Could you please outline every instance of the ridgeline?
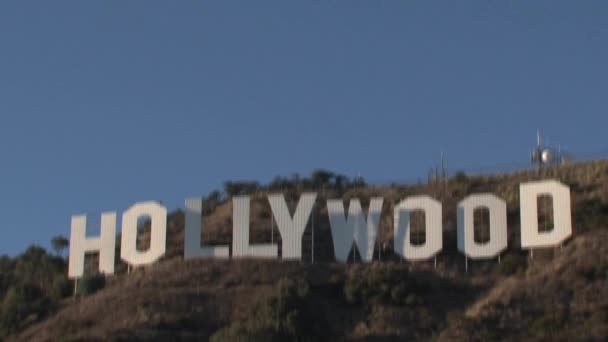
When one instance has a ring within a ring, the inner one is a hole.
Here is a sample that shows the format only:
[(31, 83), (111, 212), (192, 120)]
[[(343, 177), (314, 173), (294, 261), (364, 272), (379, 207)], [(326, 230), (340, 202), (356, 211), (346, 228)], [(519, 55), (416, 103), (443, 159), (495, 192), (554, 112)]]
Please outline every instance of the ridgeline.
[[(608, 340), (608, 162), (603, 160), (508, 174), (468, 177), (464, 173), (423, 184), (372, 186), (359, 179), (352, 179), (321, 170), (308, 177), (277, 178), (267, 185), (250, 182), (227, 182), (223, 192), (215, 191), (204, 197), (203, 242), (210, 244), (232, 244), (232, 195), (251, 194), (251, 239), (252, 243), (281, 242), (278, 230), (271, 231), (271, 212), (265, 196), (269, 192), (282, 191), (292, 211), (302, 191), (315, 190), (319, 195), (313, 213), (315, 219), (314, 250), (310, 223), (304, 235), (302, 261), (238, 259), (226, 260), (183, 260), (184, 215), (182, 211), (172, 212), (167, 220), (167, 254), (156, 264), (128, 271), (117, 255), (116, 275), (107, 277), (96, 274), (96, 256), (86, 257), (87, 276), (80, 280), (75, 297), (72, 282), (67, 279), (67, 267), (61, 238), (54, 241), (57, 250), (53, 254), (35, 245), (16, 258), (0, 257), (0, 341), (410, 341), (509, 341), (536, 340), (541, 341)], [(573, 234), (562, 247), (536, 250), (532, 259), (520, 248), (519, 183), (540, 179), (556, 179), (569, 186), (571, 191)], [(509, 246), (499, 260), (470, 261), (466, 273), (463, 256), (456, 247), (456, 204), (468, 194), (491, 192), (507, 201), (508, 234)], [(393, 206), (405, 197), (424, 194), (432, 196), (443, 203), (443, 249), (434, 260), (413, 263), (399, 260), (392, 252)], [(355, 251), (347, 264), (335, 263), (325, 200), (359, 198), (365, 208), (374, 195), (385, 199), (374, 263), (363, 264)], [(150, 224), (140, 226), (137, 248), (144, 249), (148, 247)]]

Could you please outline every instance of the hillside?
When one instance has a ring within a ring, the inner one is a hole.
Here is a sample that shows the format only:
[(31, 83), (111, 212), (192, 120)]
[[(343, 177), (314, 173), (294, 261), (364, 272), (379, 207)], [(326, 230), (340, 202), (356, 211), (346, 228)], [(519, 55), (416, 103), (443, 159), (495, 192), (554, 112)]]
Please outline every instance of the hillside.
[[(311, 246), (312, 226), (307, 227), (303, 244), (304, 261), (298, 262), (255, 260), (182, 260), (184, 215), (179, 211), (169, 215), (167, 254), (159, 263), (127, 273), (124, 265), (117, 266), (117, 275), (108, 278), (104, 288), (93, 294), (64, 298), (49, 312), (35, 316), (26, 327), (7, 338), (18, 341), (56, 341), (155, 340), (162, 341), (241, 340), (254, 341), (309, 340), (381, 341), (398, 340), (482, 341), (491, 340), (604, 340), (608, 335), (608, 161), (595, 161), (539, 171), (529, 171), (500, 175), (468, 177), (461, 173), (446, 181), (427, 184), (370, 186), (329, 173), (313, 175), (310, 179), (278, 179), (265, 187), (250, 183), (229, 183), (226, 188), (226, 194), (252, 193), (253, 198), (251, 212), (252, 242), (271, 241), (270, 210), (265, 193), (282, 190), (293, 209), (301, 192), (314, 189), (319, 193), (315, 214), (314, 252)], [(571, 187), (574, 236), (561, 248), (536, 251), (532, 260), (519, 247), (519, 183), (533, 179), (557, 179)], [(456, 204), (468, 194), (490, 191), (508, 202), (509, 247), (500, 260), (470, 261), (468, 273), (464, 269), (464, 256), (456, 250)], [(378, 245), (382, 246), (381, 261), (363, 266), (355, 254), (348, 265), (333, 263), (333, 250), (325, 203), (326, 198), (360, 198), (365, 207), (373, 195), (385, 198)], [(393, 206), (406, 196), (428, 194), (443, 203), (444, 248), (438, 256), (436, 270), (433, 261), (413, 263), (399, 261), (392, 253)], [(232, 205), (225, 195), (213, 193), (206, 197), (202, 239), (207, 243), (230, 244), (232, 231)], [(146, 248), (148, 224), (140, 232), (140, 248)], [(272, 239), (280, 241), (276, 227)], [(8, 310), (5, 297), (2, 310)]]

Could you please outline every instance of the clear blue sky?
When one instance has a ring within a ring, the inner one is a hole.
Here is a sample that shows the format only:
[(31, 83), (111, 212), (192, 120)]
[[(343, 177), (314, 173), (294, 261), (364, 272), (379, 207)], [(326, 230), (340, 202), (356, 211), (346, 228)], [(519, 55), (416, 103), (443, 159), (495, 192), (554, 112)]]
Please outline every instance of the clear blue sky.
[(70, 216), (74, 214), (116, 211), (120, 215), (132, 202), (161, 199), (170, 208), (182, 207), (184, 198), (220, 188), (224, 180), (254, 179), (266, 182), (276, 175), (307, 174), (315, 168), (326, 168), (352, 176), (358, 173), (373, 182), (425, 179), (429, 169), (444, 151), (452, 169), (474, 170), (525, 165), (539, 126), (553, 143), (565, 146), (576, 155), (602, 153), (608, 150), (608, 1), (114, 1), (1, 1), (0, 10), (0, 254), (17, 254), (33, 243), (44, 244), (55, 234), (69, 235)]

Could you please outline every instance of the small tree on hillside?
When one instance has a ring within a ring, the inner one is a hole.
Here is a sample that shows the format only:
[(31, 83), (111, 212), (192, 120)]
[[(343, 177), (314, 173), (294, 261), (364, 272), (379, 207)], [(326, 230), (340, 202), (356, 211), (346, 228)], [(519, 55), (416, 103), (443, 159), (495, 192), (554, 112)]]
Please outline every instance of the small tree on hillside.
[(54, 236), (51, 241), (53, 249), (55, 250), (56, 254), (62, 256), (63, 258), (63, 251), (68, 247), (69, 243), (68, 239), (63, 236)]

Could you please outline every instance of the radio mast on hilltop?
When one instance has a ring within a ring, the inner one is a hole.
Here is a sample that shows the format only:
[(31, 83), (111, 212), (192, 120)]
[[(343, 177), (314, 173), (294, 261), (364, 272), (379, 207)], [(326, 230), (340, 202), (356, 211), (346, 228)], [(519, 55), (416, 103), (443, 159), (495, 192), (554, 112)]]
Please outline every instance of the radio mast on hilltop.
[(572, 160), (572, 156), (562, 151), (561, 146), (556, 147), (558, 148), (547, 146), (543, 146), (541, 138), (540, 130), (537, 130), (537, 145), (535, 149), (531, 153), (530, 159), (532, 164), (536, 164), (538, 169), (540, 169), (544, 166), (557, 166), (566, 164)]

